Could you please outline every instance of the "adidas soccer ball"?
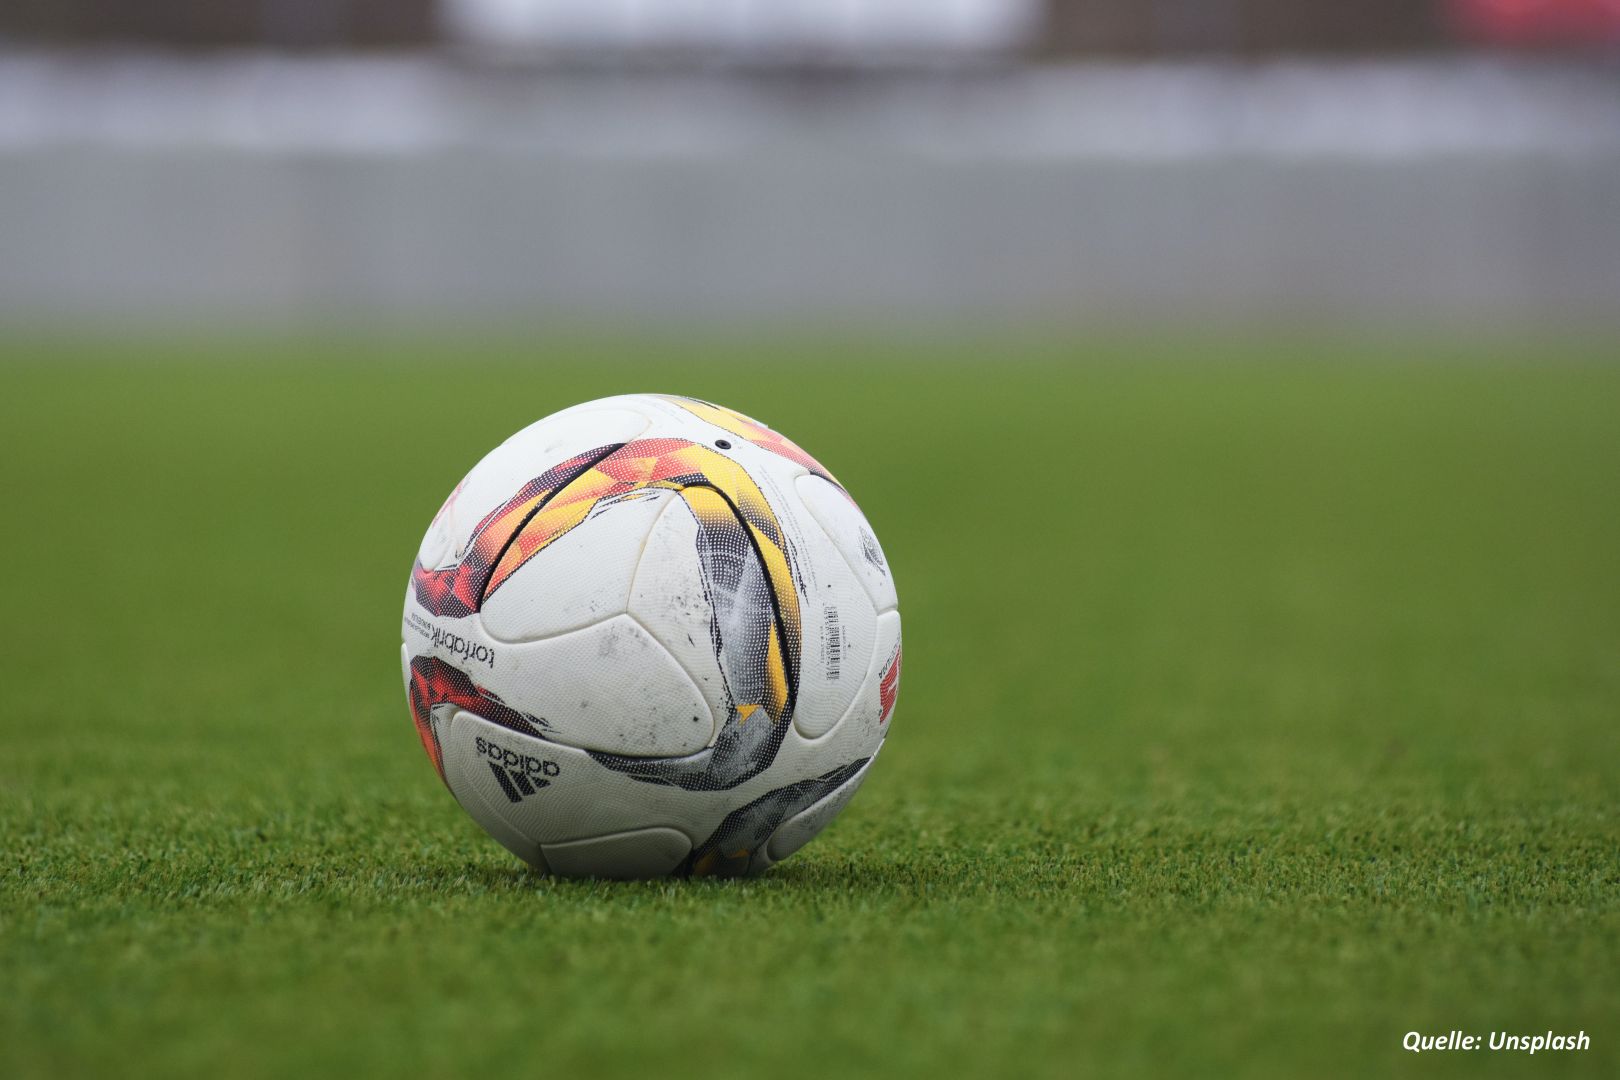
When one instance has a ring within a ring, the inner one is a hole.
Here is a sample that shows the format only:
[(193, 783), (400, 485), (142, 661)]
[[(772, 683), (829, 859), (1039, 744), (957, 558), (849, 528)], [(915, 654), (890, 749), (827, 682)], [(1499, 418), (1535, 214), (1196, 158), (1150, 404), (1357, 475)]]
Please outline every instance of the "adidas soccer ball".
[(409, 702), (422, 745), (453, 796), (494, 838), (533, 866), (564, 876), (646, 877), (674, 873), (737, 875), (761, 871), (806, 844), (843, 808), (863, 781), (888, 731), (900, 675), (900, 622), (893, 580), (878, 540), (850, 496), (825, 468), (789, 440), (741, 414), (695, 399), (642, 395), (604, 399), (565, 410), (521, 430), (481, 461), (449, 496), (423, 540), (405, 597), (402, 658)]

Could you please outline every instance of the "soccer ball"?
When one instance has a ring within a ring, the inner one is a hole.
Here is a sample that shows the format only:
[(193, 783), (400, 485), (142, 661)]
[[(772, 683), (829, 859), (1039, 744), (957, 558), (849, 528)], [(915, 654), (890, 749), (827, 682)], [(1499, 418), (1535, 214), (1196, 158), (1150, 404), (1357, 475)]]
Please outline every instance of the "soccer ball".
[(423, 747), (454, 798), (499, 842), (536, 868), (565, 876), (635, 877), (757, 873), (791, 854), (823, 829), (862, 784), (887, 734), (900, 679), (901, 631), (895, 587), (882, 548), (855, 502), (828, 471), (791, 441), (737, 412), (687, 397), (638, 395), (602, 399), (562, 411), (526, 427), (484, 458), (453, 491), (427, 530), (405, 595), (402, 659), (410, 706)]

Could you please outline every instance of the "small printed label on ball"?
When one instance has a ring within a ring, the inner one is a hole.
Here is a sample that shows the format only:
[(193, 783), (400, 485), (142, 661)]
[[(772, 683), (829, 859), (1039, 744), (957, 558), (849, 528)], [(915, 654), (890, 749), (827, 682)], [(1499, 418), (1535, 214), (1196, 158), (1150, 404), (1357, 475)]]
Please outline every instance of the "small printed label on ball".
[(482, 664), (491, 669), (495, 667), (495, 651), (493, 647), (471, 641), (459, 634), (435, 625), (414, 611), (406, 616), (406, 626), (428, 641), (430, 651), (452, 660), (461, 660), (471, 664)]
[(826, 605), (824, 609), (823, 637), (823, 648), (826, 661), (826, 673), (828, 681), (836, 681), (840, 678), (845, 639), (844, 627), (839, 620), (836, 606)]

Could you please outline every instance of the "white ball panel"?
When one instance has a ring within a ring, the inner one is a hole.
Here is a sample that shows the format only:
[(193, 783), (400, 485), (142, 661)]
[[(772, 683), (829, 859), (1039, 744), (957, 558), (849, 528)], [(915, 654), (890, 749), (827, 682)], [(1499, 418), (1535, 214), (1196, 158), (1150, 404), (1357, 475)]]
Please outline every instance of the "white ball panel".
[(811, 521), (800, 537), (799, 566), (804, 583), (800, 602), (802, 639), (799, 690), (793, 716), (794, 727), (806, 737), (814, 739), (827, 733), (847, 711), (871, 665), (876, 615), (870, 598), (837, 550)]
[(714, 610), (708, 597), (697, 552), (698, 523), (684, 502), (676, 498), (667, 504), (648, 535), (631, 588), (627, 610), (675, 658), (695, 682), (720, 723), (728, 714), (730, 706), (713, 637)]
[(663, 876), (676, 869), (691, 851), (692, 842), (683, 832), (665, 827), (653, 827), (634, 831), (542, 846), (543, 855), (552, 872), (565, 877), (594, 877), (628, 879)]
[(880, 612), (896, 609), (898, 603), (894, 583), (885, 557), (873, 531), (862, 513), (845, 493), (821, 477), (807, 474), (796, 479), (795, 486), (805, 506), (831, 539), (866, 589), (876, 610)]
[[(828, 732), (813, 741), (803, 740), (803, 753), (813, 760), (840, 761), (875, 755), (887, 736), (893, 715), (884, 716), (883, 707), (883, 676), (895, 658), (901, 639), (901, 621), (897, 610), (877, 615), (874, 627), (874, 643), (869, 666), (849, 707)], [(800, 752), (799, 747), (786, 746), (779, 760), (785, 765), (792, 763)]]
[(873, 758), (842, 785), (816, 803), (783, 822), (772, 835), (766, 846), (765, 854), (771, 862), (781, 861), (797, 851), (817, 835), (846, 807), (868, 774), (876, 757), (875, 752)]
[(436, 725), (443, 753), (445, 783), (464, 810), (495, 839), (520, 859), (541, 870), (547, 870), (539, 843), (525, 830), (507, 821), (496, 805), (504, 797), (488, 769), (487, 759), (475, 752), (475, 733), (497, 733), (511, 736), (509, 743), (531, 753), (533, 747), (546, 745), (536, 740), (518, 735), (464, 711), (456, 711), (446, 724)]
[(597, 508), (588, 518), (532, 556), (483, 602), (482, 625), (492, 639), (510, 643), (538, 640), (587, 626), (625, 611), (631, 586), (647, 535), (668, 501), (679, 497), (668, 491), (653, 491)]
[[(678, 830), (689, 838), (709, 836), (731, 808), (727, 797), (752, 797), (746, 793), (698, 793), (642, 782), (603, 766), (584, 751), (514, 732), (463, 709), (439, 729), (447, 781), (453, 793), (472, 816), (524, 859), (539, 866), (544, 860), (539, 847), (660, 827)], [(510, 753), (531, 777), (548, 781), (531, 793), (514, 788), (518, 798), (514, 801), (491, 766), (511, 769)], [(501, 837), (503, 833), (529, 845), (525, 850)]]
[(790, 732), (782, 744), (768, 775), (777, 786), (820, 775), (832, 768), (876, 755), (887, 736), (892, 717), (884, 718), (882, 708), (882, 674), (887, 668), (900, 639), (900, 619), (896, 611), (877, 616), (874, 630), (875, 644), (870, 664), (849, 707), (828, 732), (813, 740), (806, 738), (796, 730)]
[(547, 738), (564, 745), (634, 756), (682, 756), (699, 750), (714, 737), (715, 715), (696, 684), (669, 652), (632, 618), (624, 615), (553, 638), (499, 647), (499, 675), (488, 680), (508, 704), (544, 721)]

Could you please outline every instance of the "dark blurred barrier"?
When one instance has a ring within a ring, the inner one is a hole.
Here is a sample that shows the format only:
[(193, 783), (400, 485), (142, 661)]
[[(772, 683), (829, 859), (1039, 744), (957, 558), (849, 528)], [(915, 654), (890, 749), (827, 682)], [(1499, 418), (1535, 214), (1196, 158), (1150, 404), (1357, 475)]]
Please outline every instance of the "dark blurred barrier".
[(576, 50), (633, 53), (647, 48), (735, 56), (808, 46), (821, 55), (1015, 49), (1049, 57), (1326, 54), (1384, 54), (1443, 49), (1473, 43), (1552, 46), (1620, 42), (1620, 6), (1612, 0), (1359, 0), (1355, 3), (1290, 0), (977, 0), (946, 5), (913, 0), (841, 0), (837, 3), (715, 0), (658, 5), (615, 0), (194, 0), (9, 0), (0, 6), (0, 41), (62, 45), (117, 43), (192, 47), (261, 45), (282, 48), (355, 48), (432, 45), (462, 35), (484, 44), (551, 54)]
[(1440, 48), (1451, 41), (1438, 4), (1430, 0), (1359, 0), (1355, 3), (1290, 0), (1046, 0), (1046, 17), (1039, 48), (1049, 55), (1111, 55), (1144, 56), (1184, 54), (1375, 53)]
[(0, 42), (9, 37), (21, 42), (60, 44), (139, 44), (197, 48), (224, 46), (265, 45), (290, 48), (341, 48), (425, 45), (438, 39), (438, 0), (6, 0), (0, 7)]

